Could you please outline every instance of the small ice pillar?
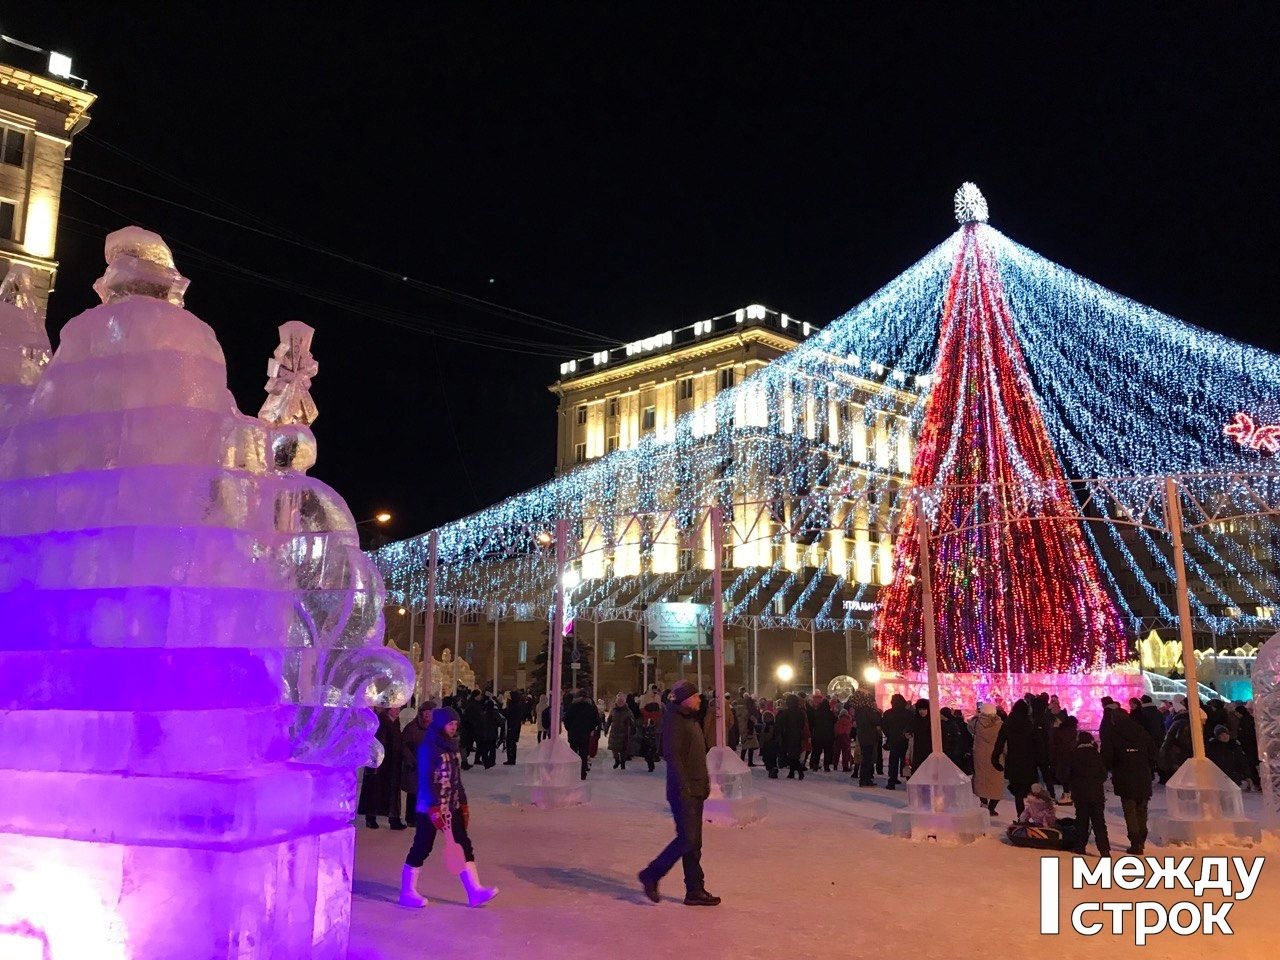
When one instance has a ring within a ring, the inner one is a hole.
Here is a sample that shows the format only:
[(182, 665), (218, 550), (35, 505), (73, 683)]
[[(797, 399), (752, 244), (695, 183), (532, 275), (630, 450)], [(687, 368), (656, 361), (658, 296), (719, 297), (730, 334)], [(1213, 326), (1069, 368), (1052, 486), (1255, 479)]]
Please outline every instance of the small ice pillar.
[(891, 830), (896, 835), (916, 840), (927, 839), (964, 843), (971, 842), (986, 833), (987, 814), (973, 793), (970, 777), (941, 751), (935, 751), (913, 772), (907, 783), (908, 809), (893, 813)]

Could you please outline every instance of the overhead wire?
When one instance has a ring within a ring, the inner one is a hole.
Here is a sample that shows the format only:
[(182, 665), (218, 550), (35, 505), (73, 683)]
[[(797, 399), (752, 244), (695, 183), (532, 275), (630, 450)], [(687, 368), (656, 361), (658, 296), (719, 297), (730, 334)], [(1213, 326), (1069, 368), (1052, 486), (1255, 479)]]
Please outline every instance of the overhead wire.
[[(340, 261), (429, 294), (506, 319), (559, 332), (592, 337), (599, 343), (617, 344), (616, 340), (601, 337), (598, 331), (554, 320), (415, 278), (331, 249), (281, 229), (254, 215), (247, 216), (266, 226), (257, 226), (136, 187), (69, 164), (67, 169), (81, 176), (260, 236), (293, 245)], [(114, 151), (153, 172), (156, 168), (113, 146)], [(208, 194), (171, 175), (163, 175), (168, 179), (198, 193), (207, 200)], [(245, 212), (236, 207), (230, 207), (244, 217)], [(92, 142), (105, 143), (99, 137)]]

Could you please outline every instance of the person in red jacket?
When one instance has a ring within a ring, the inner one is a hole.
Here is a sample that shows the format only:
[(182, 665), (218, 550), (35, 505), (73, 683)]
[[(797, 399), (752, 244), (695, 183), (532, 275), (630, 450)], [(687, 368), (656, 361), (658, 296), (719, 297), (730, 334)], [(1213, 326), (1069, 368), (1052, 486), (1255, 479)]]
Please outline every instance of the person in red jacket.
[(853, 717), (847, 709), (841, 709), (835, 725), (835, 736), (836, 756), (841, 765), (842, 772), (848, 773), (852, 771), (853, 763), (852, 734), (854, 726)]

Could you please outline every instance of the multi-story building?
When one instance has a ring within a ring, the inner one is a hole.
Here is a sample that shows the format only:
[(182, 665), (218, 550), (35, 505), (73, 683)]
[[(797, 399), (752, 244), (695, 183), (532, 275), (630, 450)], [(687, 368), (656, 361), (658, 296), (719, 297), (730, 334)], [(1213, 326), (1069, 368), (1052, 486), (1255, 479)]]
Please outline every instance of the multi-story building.
[[(892, 525), (887, 514), (894, 490), (909, 477), (912, 457), (911, 413), (917, 409), (927, 380), (848, 357), (836, 360), (830, 373), (835, 383), (801, 371), (767, 391), (752, 388), (756, 374), (816, 333), (816, 327), (758, 304), (561, 364), (561, 378), (549, 388), (559, 398), (556, 473), (565, 475), (615, 451), (632, 448), (648, 435), (673, 435), (678, 418), (694, 415), (693, 433), (710, 447), (730, 423), (716, 423), (713, 408), (718, 394), (737, 386), (733, 407), (718, 414), (732, 421), (729, 462), (720, 443), (715, 456), (704, 456), (699, 443), (683, 449), (676, 476), (643, 494), (659, 511), (684, 507), (691, 490), (725, 490), (726, 670), (729, 684), (775, 690), (774, 668), (785, 661), (795, 667), (797, 684), (824, 683), (867, 660), (867, 631), (847, 625), (846, 613), (865, 625), (875, 607), (875, 594), (892, 576)], [(638, 689), (645, 675), (665, 685), (711, 671), (710, 651), (650, 648), (648, 671), (643, 661), (645, 594), (679, 598), (705, 594), (710, 561), (708, 530), (667, 524), (659, 534), (648, 519), (638, 522), (611, 518), (584, 526), (581, 558), (572, 569), (579, 613), (574, 636), (589, 651), (598, 647), (600, 693)], [(496, 624), (480, 610), (465, 611), (460, 622), (441, 608), (434, 628), (435, 650), (457, 647), (485, 685), (494, 674), (493, 653), (498, 648), (498, 688), (529, 685), (549, 629), (543, 619), (503, 619)], [(389, 633), (407, 648), (410, 614), (389, 610)], [(592, 601), (594, 583), (631, 584), (631, 595)], [(583, 516), (629, 509), (624, 502), (582, 506)], [(812, 630), (794, 624), (815, 619), (822, 625)], [(420, 638), (424, 625), (419, 611), (413, 634)]]
[(88, 110), (96, 99), (72, 73), (70, 58), (4, 37), (0, 39), (0, 276), (10, 263), (23, 263), (32, 269), (36, 297), (43, 316), (56, 278), (55, 248), (64, 165), (73, 139), (89, 122)]
[(559, 380), (547, 388), (559, 398), (556, 471), (558, 475), (615, 450), (635, 447), (646, 434), (668, 432), (679, 417), (710, 402), (718, 393), (734, 386), (808, 337), (817, 328), (760, 305), (751, 305), (723, 315), (664, 332), (589, 356), (561, 363)]

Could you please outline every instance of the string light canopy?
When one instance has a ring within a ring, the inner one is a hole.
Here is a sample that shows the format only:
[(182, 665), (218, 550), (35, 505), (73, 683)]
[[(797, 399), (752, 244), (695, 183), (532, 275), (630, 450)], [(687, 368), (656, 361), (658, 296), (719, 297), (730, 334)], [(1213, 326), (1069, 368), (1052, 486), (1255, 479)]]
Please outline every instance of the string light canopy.
[[(1003, 452), (1002, 482), (1078, 494), (1076, 479), (1267, 469), (1272, 459), (1223, 432), (1240, 410), (1274, 421), (1280, 413), (1280, 356), (1190, 325), (1106, 289), (1014, 242), (988, 224), (985, 198), (969, 183), (954, 198), (960, 229), (896, 278), (784, 356), (666, 427), (529, 491), (438, 529), (437, 602), (507, 616), (545, 616), (555, 581), (547, 540), (558, 519), (570, 520), (577, 577), (569, 602), (580, 611), (607, 610), (621, 617), (657, 599), (705, 599), (709, 590), (704, 515), (709, 504), (720, 503), (727, 517), (725, 607), (728, 621), (760, 617), (768, 625), (866, 628), (888, 582), (910, 574), (893, 555), (907, 512), (913, 439), (922, 433), (938, 463), (958, 463), (971, 420), (936, 405), (932, 425), (925, 424), (929, 397), (986, 384), (1004, 384), (988, 398), (985, 440)], [(1046, 657), (1053, 666), (1115, 659), (1118, 629), (1135, 638), (1145, 623), (1173, 621), (1170, 553), (1154, 522), (1159, 503), (1128, 504), (1098, 496), (1089, 502), (1090, 518), (1132, 525), (1079, 524), (1047, 569), (1090, 570), (1087, 589), (1065, 602), (1079, 605), (1080, 630), (1100, 630), (1095, 648)], [(1199, 529), (1186, 540), (1196, 622), (1215, 631), (1265, 627), (1280, 591), (1271, 552), (1275, 529), (1270, 518), (1248, 519), (1242, 503), (1239, 517)], [(427, 588), (428, 536), (387, 544), (373, 554), (396, 601), (422, 608)], [(963, 261), (986, 278), (965, 288), (963, 311), (993, 318), (985, 349), (967, 341), (947, 362), (946, 322), (957, 315), (956, 268)], [(993, 554), (970, 563), (966, 577), (990, 576)], [(1229, 516), (1233, 489), (1219, 490)]]

